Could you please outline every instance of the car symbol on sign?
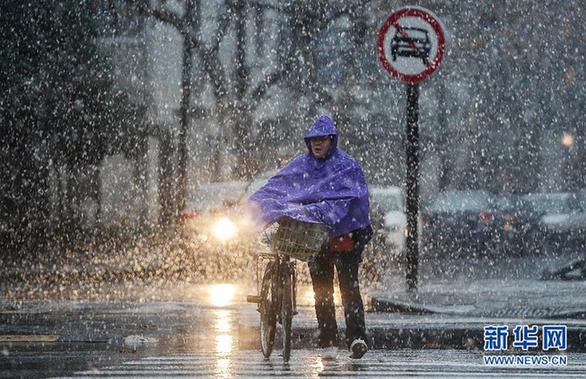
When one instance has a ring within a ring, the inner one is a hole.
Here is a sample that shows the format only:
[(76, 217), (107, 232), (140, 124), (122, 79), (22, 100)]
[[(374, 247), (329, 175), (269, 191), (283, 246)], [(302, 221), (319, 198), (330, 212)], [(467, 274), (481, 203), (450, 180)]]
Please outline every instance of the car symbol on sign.
[(411, 27), (398, 27), (395, 32), (395, 34), (391, 42), (391, 50), (392, 60), (396, 61), (397, 56), (421, 58), (426, 66), (431, 48), (431, 44), (427, 30), (421, 28)]

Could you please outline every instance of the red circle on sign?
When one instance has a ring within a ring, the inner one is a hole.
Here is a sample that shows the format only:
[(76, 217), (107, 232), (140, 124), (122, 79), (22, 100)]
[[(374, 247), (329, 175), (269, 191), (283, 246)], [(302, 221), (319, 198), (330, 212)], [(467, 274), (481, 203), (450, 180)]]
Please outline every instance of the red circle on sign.
[[(393, 77), (399, 80), (409, 83), (416, 83), (425, 79), (432, 75), (437, 69), (443, 57), (445, 49), (445, 37), (440, 22), (431, 14), (420, 8), (407, 7), (399, 10), (389, 16), (379, 31), (377, 39), (377, 48), (379, 60), (387, 72)], [(426, 70), (414, 75), (404, 74), (396, 70), (390, 63), (386, 57), (384, 49), (384, 42), (387, 31), (391, 26), (395, 25), (396, 21), (403, 17), (414, 17), (421, 18), (431, 25), (437, 36), (438, 42), (437, 52), (433, 60), (431, 61)]]

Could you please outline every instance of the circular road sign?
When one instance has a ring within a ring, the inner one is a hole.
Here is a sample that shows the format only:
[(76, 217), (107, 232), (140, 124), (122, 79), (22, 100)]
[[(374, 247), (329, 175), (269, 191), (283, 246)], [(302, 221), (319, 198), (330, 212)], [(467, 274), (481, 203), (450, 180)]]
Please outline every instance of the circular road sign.
[(438, 18), (430, 11), (422, 7), (409, 6), (397, 10), (388, 17), (379, 31), (377, 39), (377, 48), (379, 60), (388, 73), (396, 79), (409, 83), (416, 83), (430, 77), (437, 69), (445, 53), (445, 38), (442, 26)]

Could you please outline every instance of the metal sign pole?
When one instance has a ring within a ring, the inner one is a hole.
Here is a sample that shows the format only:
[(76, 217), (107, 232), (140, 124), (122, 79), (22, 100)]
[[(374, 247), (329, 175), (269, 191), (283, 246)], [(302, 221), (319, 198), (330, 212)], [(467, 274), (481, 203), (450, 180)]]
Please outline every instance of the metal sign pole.
[(429, 77), (437, 70), (445, 52), (445, 37), (442, 25), (438, 18), (427, 9), (415, 6), (408, 6), (399, 9), (387, 17), (377, 36), (377, 49), (379, 61), (387, 72), (394, 78), (407, 83), (407, 108), (406, 145), (407, 167), (405, 187), (407, 220), (406, 237), (406, 280), (408, 292), (412, 295), (416, 295), (417, 287), (419, 256), (418, 220), (419, 196), (419, 162), (418, 151), (419, 147), (418, 112), (419, 83)]
[(417, 283), (419, 256), (418, 241), (418, 223), (419, 193), (418, 176), (419, 178), (419, 167), (418, 150), (419, 146), (418, 109), (419, 85), (415, 83), (409, 83), (407, 86), (407, 118), (406, 135), (407, 139), (406, 148), (407, 165), (406, 180), (406, 200), (407, 222), (406, 251), (406, 280), (409, 293), (415, 293), (417, 289)]

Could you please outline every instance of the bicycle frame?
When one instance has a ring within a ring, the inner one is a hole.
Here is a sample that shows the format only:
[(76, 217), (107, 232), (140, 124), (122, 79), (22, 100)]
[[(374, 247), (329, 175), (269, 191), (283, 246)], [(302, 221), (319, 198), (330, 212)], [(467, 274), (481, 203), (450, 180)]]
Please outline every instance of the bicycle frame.
[(261, 315), (261, 349), (265, 357), (269, 357), (272, 351), (275, 337), (276, 323), (280, 323), (283, 327), (283, 361), (289, 361), (291, 346), (291, 332), (292, 318), (297, 312), (297, 291), (295, 261), (288, 256), (277, 253), (275, 254), (260, 254), (258, 259), (268, 261), (264, 267), (263, 280), (259, 280), (259, 269), (261, 265), (257, 261), (257, 296), (248, 296), (246, 301), (257, 303), (257, 310)]
[[(297, 292), (296, 269), (296, 261), (285, 255), (279, 254), (261, 254), (260, 257), (266, 261), (273, 262), (277, 268), (277, 276), (276, 283), (282, 283), (283, 268), (284, 264), (288, 266), (291, 274), (292, 292), (292, 303), (293, 315), (297, 314)], [(257, 291), (260, 295), (262, 285), (259, 273), (259, 267), (265, 267), (268, 263), (264, 265), (257, 264), (256, 277)], [(278, 286), (278, 299), (279, 309), (276, 311), (280, 311), (282, 295), (282, 286)]]
[[(292, 332), (292, 318), (297, 312), (297, 290), (295, 260), (309, 261), (322, 251), (329, 239), (330, 229), (326, 225), (300, 222), (292, 219), (284, 218), (278, 225), (278, 229), (265, 240), (264, 246), (269, 248), (269, 254), (265, 250), (258, 254), (256, 277), (257, 281), (257, 295), (247, 297), (247, 301), (257, 303), (257, 310), (260, 314), (260, 320), (261, 350), (265, 358), (269, 358), (273, 348), (277, 321), (282, 325), (283, 333), (283, 361), (288, 361), (290, 356)], [(269, 260), (264, 267), (262, 281), (259, 274), (260, 263), (264, 260)]]

